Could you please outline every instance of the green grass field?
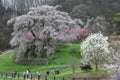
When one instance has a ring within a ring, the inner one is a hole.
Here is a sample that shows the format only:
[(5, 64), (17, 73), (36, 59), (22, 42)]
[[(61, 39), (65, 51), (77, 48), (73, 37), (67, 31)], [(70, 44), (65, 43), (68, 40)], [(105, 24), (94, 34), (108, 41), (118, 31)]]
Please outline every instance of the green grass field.
[(7, 72), (5, 71), (10, 72), (16, 70), (21, 72), (22, 71), (27, 70), (25, 69), (29, 69), (33, 71), (40, 70), (45, 70), (47, 68), (48, 69), (53, 67), (57, 68), (67, 66), (65, 65), (78, 64), (80, 63), (80, 57), (77, 56), (80, 49), (77, 48), (80, 48), (80, 45), (78, 44), (73, 45), (75, 46), (75, 49), (76, 53), (70, 53), (70, 49), (69, 46), (66, 45), (62, 48), (60, 48), (60, 51), (55, 53), (54, 56), (56, 56), (56, 59), (55, 59), (48, 64), (50, 65), (44, 66), (39, 65), (41, 66), (27, 66), (23, 65), (15, 64), (12, 58), (13, 57), (11, 57), (14, 52), (15, 51), (8, 51), (8, 53), (6, 54), (2, 54), (5, 56), (1, 56), (0, 59), (0, 71), (3, 72)]
[[(15, 64), (11, 56), (14, 52), (15, 51), (11, 51), (13, 50), (7, 52), (7, 54), (2, 54), (4, 55), (0, 56), (0, 72), (14, 72), (12, 71), (16, 70), (21, 74), (23, 73), (21, 72), (28, 70), (26, 69), (30, 69), (31, 71), (31, 73), (35, 74), (37, 70), (38, 71), (41, 71), (44, 76), (46, 73), (46, 71), (53, 69), (57, 70), (58, 69), (60, 70), (60, 74), (54, 76), (59, 77), (63, 77), (63, 76), (67, 77), (76, 76), (86, 77), (101, 76), (105, 76), (109, 74), (107, 73), (100, 67), (99, 66), (99, 71), (96, 72), (94, 69), (88, 72), (85, 72), (81, 70), (79, 66), (80, 66), (80, 61), (81, 57), (80, 52), (80, 44), (75, 44), (73, 45), (73, 49), (71, 52), (71, 48), (67, 45), (62, 46), (59, 50), (58, 52), (54, 53), (54, 57), (55, 56), (57, 57), (53, 60), (47, 65), (31, 66), (27, 66), (23, 65)], [(75, 67), (75, 72), (73, 73), (72, 65), (76, 66)], [(52, 79), (50, 80), (53, 80), (53, 78), (54, 75), (49, 76), (52, 77)], [(10, 80), (8, 79), (3, 79), (6, 80)], [(69, 80), (68, 78), (67, 80)]]

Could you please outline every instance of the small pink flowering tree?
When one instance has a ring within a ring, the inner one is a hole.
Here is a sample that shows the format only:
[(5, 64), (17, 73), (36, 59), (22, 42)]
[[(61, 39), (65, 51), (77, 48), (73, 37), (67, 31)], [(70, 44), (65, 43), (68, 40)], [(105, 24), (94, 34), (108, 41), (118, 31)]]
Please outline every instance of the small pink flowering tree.
[(72, 29), (65, 31), (69, 34), (74, 34), (76, 36), (76, 40), (77, 42), (81, 42), (83, 40), (87, 37), (89, 36), (90, 32), (88, 29), (82, 28), (70, 28)]

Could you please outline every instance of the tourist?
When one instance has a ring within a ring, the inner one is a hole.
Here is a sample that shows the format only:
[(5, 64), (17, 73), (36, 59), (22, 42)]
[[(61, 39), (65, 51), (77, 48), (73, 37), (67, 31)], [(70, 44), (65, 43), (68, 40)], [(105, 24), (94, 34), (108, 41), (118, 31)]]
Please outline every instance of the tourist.
[(26, 72), (23, 72), (23, 79), (25, 80), (26, 76)]
[(30, 79), (31, 78), (31, 74), (29, 68), (26, 72), (27, 78)]
[(38, 77), (38, 80), (40, 80), (41, 74), (40, 70), (39, 72), (38, 70), (36, 73)]
[(13, 74), (14, 79), (15, 78), (17, 74), (17, 73), (16, 69)]

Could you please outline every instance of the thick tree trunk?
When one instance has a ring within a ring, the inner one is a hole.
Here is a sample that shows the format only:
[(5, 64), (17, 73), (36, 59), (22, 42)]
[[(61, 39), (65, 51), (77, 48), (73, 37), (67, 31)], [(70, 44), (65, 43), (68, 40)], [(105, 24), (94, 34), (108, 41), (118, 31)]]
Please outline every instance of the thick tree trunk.
[(36, 57), (35, 50), (36, 46), (34, 44), (32, 45), (31, 45), (30, 49), (28, 50), (30, 50), (28, 54), (28, 58), (35, 57)]

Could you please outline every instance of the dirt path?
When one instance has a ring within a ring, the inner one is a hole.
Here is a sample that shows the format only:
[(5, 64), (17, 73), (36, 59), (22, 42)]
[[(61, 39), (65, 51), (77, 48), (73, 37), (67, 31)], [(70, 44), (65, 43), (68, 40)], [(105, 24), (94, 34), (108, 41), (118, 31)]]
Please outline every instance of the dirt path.
[(8, 52), (12, 50), (7, 50), (3, 52), (2, 53), (0, 56), (1, 57), (8, 53)]

